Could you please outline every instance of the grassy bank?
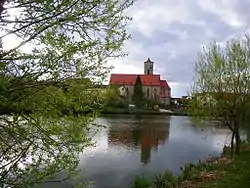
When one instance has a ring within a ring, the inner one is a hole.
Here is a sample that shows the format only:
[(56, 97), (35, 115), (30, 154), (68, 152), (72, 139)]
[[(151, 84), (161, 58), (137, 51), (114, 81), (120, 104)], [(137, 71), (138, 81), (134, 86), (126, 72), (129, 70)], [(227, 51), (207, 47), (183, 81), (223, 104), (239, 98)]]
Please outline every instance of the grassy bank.
[(170, 172), (166, 171), (165, 174), (156, 177), (153, 182), (143, 178), (139, 177), (136, 178), (132, 187), (133, 188), (250, 188), (250, 144), (244, 144), (241, 154), (233, 158), (233, 159), (223, 153), (222, 157), (214, 158), (210, 158), (204, 162), (200, 162), (197, 164), (189, 164), (184, 167), (181, 174), (177, 176), (172, 175)]

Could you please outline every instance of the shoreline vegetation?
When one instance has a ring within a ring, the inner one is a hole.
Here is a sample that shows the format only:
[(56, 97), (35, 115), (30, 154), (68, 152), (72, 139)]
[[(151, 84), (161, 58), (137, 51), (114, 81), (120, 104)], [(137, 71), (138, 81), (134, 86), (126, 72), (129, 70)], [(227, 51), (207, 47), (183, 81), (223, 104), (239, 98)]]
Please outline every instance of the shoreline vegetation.
[(112, 108), (106, 108), (100, 111), (101, 114), (105, 115), (114, 114), (112, 115), (121, 114), (134, 114), (149, 115), (147, 114), (154, 115), (169, 115), (182, 116), (186, 116), (188, 115), (187, 110), (181, 109), (170, 110), (164, 111), (154, 110), (150, 110), (138, 109), (130, 110), (127, 108), (116, 108), (110, 107)]
[(181, 173), (178, 175), (173, 175), (170, 171), (165, 171), (165, 173), (158, 175), (152, 180), (147, 179), (143, 177), (137, 176), (134, 181), (132, 188), (246, 188), (250, 187), (250, 168), (248, 168), (250, 165), (250, 143), (242, 140), (241, 154), (237, 155), (232, 158), (230, 154), (230, 147), (224, 146), (221, 156), (217, 157), (209, 157), (205, 160), (203, 162), (193, 163), (188, 164), (183, 167)]
[[(106, 107), (100, 110), (99, 111), (101, 115), (115, 115), (130, 114), (151, 115), (164, 115), (183, 116), (187, 116), (189, 115), (186, 109), (173, 109), (161, 111), (159, 110), (153, 110), (139, 109), (135, 109), (131, 110), (128, 108), (109, 107)], [(7, 109), (5, 108), (1, 108), (0, 106), (0, 115), (8, 115), (12, 114), (12, 110)], [(78, 114), (82, 115), (87, 114), (93, 112), (91, 111), (75, 111), (74, 114)], [(26, 114), (30, 114), (33, 112), (30, 110), (22, 110), (22, 111), (18, 113)], [(62, 114), (68, 114), (67, 110), (62, 110)]]

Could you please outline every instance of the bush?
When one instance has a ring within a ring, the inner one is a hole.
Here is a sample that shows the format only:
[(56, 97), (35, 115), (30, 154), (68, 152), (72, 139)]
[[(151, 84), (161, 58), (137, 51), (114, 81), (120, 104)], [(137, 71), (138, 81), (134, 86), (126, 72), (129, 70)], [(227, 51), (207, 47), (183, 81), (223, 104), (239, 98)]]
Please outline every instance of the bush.
[(186, 164), (185, 166), (181, 168), (182, 171), (180, 175), (179, 174), (179, 179), (182, 180), (187, 180), (192, 179), (193, 172), (195, 167), (194, 164), (189, 163), (191, 164)]
[(135, 178), (134, 183), (132, 187), (133, 188), (151, 188), (152, 187), (152, 183), (148, 180), (142, 177), (139, 177), (139, 176)]
[(170, 171), (164, 171), (166, 172), (162, 175), (158, 175), (155, 180), (154, 183), (154, 187), (157, 188), (177, 188), (179, 185), (178, 177), (173, 175)]

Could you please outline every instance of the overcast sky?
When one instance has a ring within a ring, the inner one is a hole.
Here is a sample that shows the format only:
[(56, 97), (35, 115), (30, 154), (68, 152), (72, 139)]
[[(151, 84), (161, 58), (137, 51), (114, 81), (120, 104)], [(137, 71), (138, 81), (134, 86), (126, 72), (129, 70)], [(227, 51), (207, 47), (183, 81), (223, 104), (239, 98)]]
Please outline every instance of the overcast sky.
[[(133, 17), (133, 21), (128, 25), (128, 31), (133, 37), (125, 43), (124, 50), (130, 54), (123, 59), (119, 59), (108, 62), (116, 67), (112, 71), (112, 73), (143, 73), (143, 65), (149, 56), (154, 63), (154, 72), (161, 75), (169, 84), (172, 90), (172, 97), (180, 97), (187, 94), (192, 80), (194, 64), (201, 47), (214, 40), (222, 44), (233, 37), (241, 37), (250, 29), (250, 14), (249, 10), (250, 4), (250, 0), (154, 0), (137, 0), (135, 4), (128, 10), (128, 14)], [(5, 48), (9, 48), (14, 45), (18, 44), (16, 39), (13, 39), (13, 36), (9, 36), (3, 39)]]
[(173, 97), (179, 97), (187, 94), (190, 84), (192, 80), (194, 63), (201, 46), (206, 45), (212, 40), (222, 43), (233, 37), (240, 37), (249, 29), (250, 17), (249, 6), (250, 8), (250, 0), (158, 0), (154, 1), (150, 0), (138, 0), (129, 11), (129, 15), (133, 17), (133, 22), (128, 26), (129, 31), (132, 35), (132, 39), (126, 43), (124, 48), (129, 54), (126, 58), (112, 62), (115, 67), (112, 71), (114, 73), (143, 73), (143, 63), (149, 56), (155, 63), (155, 73), (159, 73), (168, 81), (171, 88)]

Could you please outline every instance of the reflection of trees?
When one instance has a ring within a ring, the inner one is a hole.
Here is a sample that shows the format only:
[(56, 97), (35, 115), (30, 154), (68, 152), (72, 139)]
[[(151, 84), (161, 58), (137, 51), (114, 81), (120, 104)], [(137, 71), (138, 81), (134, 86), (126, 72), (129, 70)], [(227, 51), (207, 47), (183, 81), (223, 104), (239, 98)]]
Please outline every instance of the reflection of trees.
[(145, 164), (149, 163), (150, 162), (151, 154), (151, 148), (143, 148), (145, 149), (141, 149), (141, 162)]
[(137, 148), (139, 145), (141, 149), (141, 162), (146, 163), (150, 162), (151, 153), (151, 149), (154, 148), (157, 150), (158, 146), (165, 143), (165, 142), (169, 137), (169, 128), (170, 124), (169, 123), (170, 117), (154, 117), (152, 118), (147, 118), (131, 119), (131, 121), (127, 121), (125, 125), (120, 124), (119, 119), (115, 121), (111, 121), (110, 132), (109, 130), (108, 139), (109, 145), (116, 145), (120, 146), (125, 145), (128, 147), (132, 147)]
[(140, 142), (141, 132), (140, 130), (136, 128), (137, 129), (132, 130), (133, 142), (134, 146), (137, 146), (135, 147), (139, 146)]

